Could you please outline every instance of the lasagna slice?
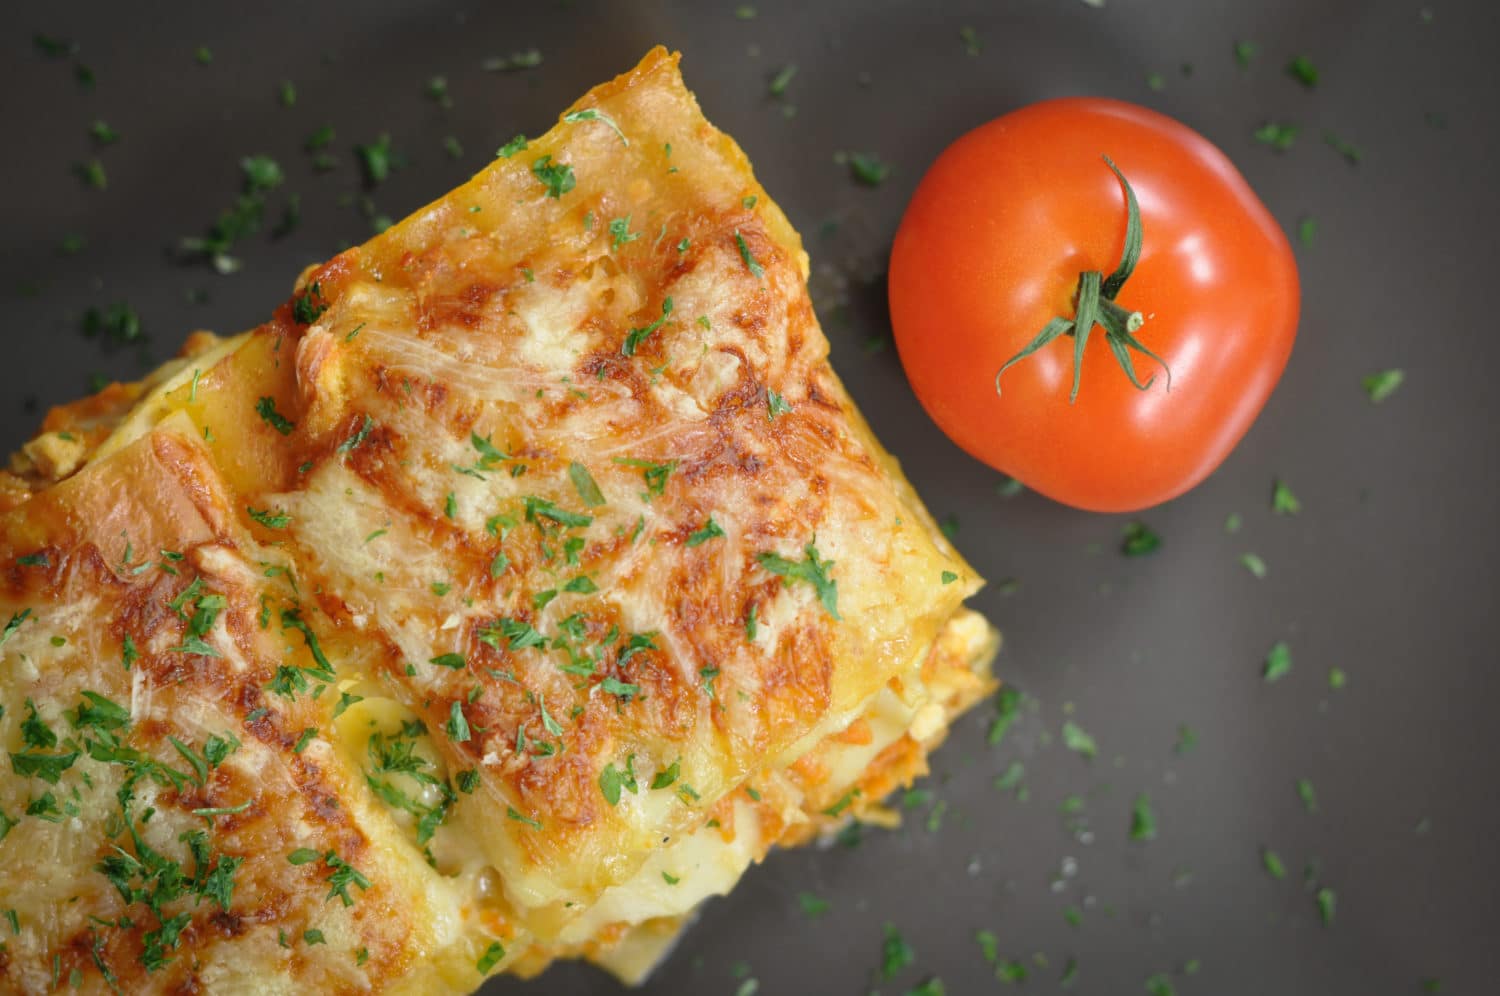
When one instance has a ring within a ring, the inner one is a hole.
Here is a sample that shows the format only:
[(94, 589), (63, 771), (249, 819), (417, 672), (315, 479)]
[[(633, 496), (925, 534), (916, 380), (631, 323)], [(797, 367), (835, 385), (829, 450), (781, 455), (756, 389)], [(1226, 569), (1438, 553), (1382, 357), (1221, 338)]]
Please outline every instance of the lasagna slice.
[(147, 379), (53, 411), (0, 484), (0, 704), (0, 940), (0, 990), (43, 993), (65, 980), (88, 992), (470, 992), (491, 972), (536, 973), (557, 957), (588, 957), (630, 981), (642, 979), (705, 897), (727, 892), (750, 863), (858, 820), (889, 822), (880, 799), (918, 775), (955, 715), (988, 692), (997, 635), (961, 603), (981, 581), (946, 541), (835, 377), (805, 288), (808, 259), (734, 142), (707, 123), (661, 48), (629, 73), (588, 93), (541, 139), (515, 139), (474, 179), (368, 242), (306, 272), (266, 325), (227, 339), (195, 333), (180, 358)]

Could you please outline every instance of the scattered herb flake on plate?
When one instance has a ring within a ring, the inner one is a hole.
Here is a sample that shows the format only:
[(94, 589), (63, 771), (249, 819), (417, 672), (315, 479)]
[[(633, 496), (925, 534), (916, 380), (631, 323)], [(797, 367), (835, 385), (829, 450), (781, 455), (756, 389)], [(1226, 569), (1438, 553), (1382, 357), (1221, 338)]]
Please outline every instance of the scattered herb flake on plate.
[(851, 153), (848, 158), (851, 173), (857, 181), (865, 185), (874, 187), (880, 185), (888, 178), (891, 167), (882, 161), (874, 154), (858, 153)]
[(1062, 737), (1065, 747), (1091, 760), (1097, 756), (1097, 746), (1093, 737), (1071, 720), (1067, 720), (1062, 727)]
[(1371, 403), (1376, 404), (1382, 403), (1394, 394), (1402, 385), (1405, 375), (1403, 370), (1398, 368), (1392, 368), (1364, 377), (1362, 383), (1365, 391)]
[(1147, 841), (1155, 839), (1157, 832), (1156, 818), (1148, 794), (1140, 793), (1134, 801), (1132, 811), (1132, 819), (1130, 829), (1130, 839), (1136, 841)]
[(1270, 146), (1280, 152), (1285, 152), (1295, 143), (1299, 130), (1297, 126), (1273, 121), (1269, 121), (1254, 131), (1254, 137), (1257, 141)]
[(1139, 521), (1133, 521), (1124, 527), (1121, 549), (1123, 554), (1132, 557), (1146, 555), (1156, 551), (1161, 545), (1161, 538), (1145, 524)]
[(1265, 682), (1272, 683), (1280, 680), (1290, 673), (1292, 669), (1292, 659), (1289, 647), (1285, 642), (1278, 642), (1269, 651), (1264, 662), (1262, 674)]
[(1310, 89), (1316, 87), (1319, 81), (1319, 72), (1308, 57), (1299, 55), (1290, 60), (1286, 67), (1286, 73), (1304, 86)]

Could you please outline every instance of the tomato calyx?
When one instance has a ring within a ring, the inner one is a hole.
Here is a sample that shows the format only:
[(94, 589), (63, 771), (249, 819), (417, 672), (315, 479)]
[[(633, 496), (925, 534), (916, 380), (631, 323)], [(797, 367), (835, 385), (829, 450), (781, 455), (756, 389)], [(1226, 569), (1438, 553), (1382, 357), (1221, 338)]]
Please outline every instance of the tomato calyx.
[(1074, 369), (1069, 404), (1076, 402), (1080, 386), (1081, 370), (1088, 338), (1095, 324), (1104, 326), (1106, 340), (1120, 366), (1134, 387), (1144, 392), (1154, 384), (1155, 374), (1142, 383), (1138, 378), (1130, 351), (1134, 350), (1155, 361), (1166, 371), (1168, 392), (1171, 384), (1171, 371), (1167, 363), (1138, 340), (1134, 334), (1143, 326), (1145, 319), (1141, 312), (1128, 310), (1116, 302), (1115, 298), (1135, 269), (1141, 254), (1143, 235), (1139, 206), (1129, 181), (1106, 154), (1103, 159), (1119, 180), (1125, 194), (1127, 209), (1127, 227), (1121, 260), (1115, 271), (1106, 277), (1097, 269), (1080, 273), (1075, 299), (1075, 313), (1073, 319), (1053, 317), (1030, 342), (1002, 366), (995, 376), (996, 395), (1001, 394), (1000, 379), (1006, 370), (1061, 336), (1072, 336), (1074, 340)]

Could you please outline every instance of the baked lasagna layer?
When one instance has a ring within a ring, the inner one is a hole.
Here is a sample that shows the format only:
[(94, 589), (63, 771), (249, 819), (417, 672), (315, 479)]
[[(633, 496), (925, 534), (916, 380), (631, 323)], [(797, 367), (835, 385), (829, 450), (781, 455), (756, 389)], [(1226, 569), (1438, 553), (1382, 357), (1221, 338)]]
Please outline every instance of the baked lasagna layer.
[(779, 843), (798, 844), (851, 817), (879, 818), (878, 798), (916, 775), (954, 714), (987, 689), (994, 634), (960, 604), (981, 582), (939, 532), (834, 375), (806, 291), (807, 261), (796, 232), (756, 182), (739, 147), (704, 120), (669, 54), (656, 49), (633, 71), (588, 93), (542, 138), (514, 140), (474, 179), (368, 242), (308, 271), (266, 324), (229, 340), (197, 335), (182, 358), (148, 379), (54, 411), (1, 486), (0, 693), (0, 892), (14, 928), (0, 952), (0, 990), (49, 991), (60, 976), (86, 991), (469, 992), (490, 971), (534, 972), (554, 956), (584, 954), (633, 979), (642, 975), (692, 909)]

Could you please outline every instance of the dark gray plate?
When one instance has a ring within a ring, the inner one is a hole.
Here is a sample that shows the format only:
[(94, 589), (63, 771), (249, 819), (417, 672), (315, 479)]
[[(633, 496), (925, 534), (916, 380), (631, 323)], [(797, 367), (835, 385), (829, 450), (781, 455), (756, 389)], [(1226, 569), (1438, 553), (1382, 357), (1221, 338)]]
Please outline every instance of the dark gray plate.
[[(5, 444), (20, 442), (44, 406), (84, 393), (90, 373), (131, 376), (146, 358), (77, 333), (84, 309), (127, 301), (139, 314), (155, 357), (168, 355), (190, 327), (237, 331), (265, 318), (301, 267), (365, 236), (352, 149), (385, 131), (408, 164), (370, 194), (372, 213), (398, 217), (465, 178), (516, 131), (539, 132), (575, 97), (661, 42), (684, 51), (684, 72), (711, 119), (742, 142), (765, 184), (806, 236), (836, 368), (937, 516), (956, 516), (958, 545), (992, 581), (1019, 580), (1011, 595), (995, 583), (974, 600), (1007, 634), (999, 668), (1032, 705), (999, 749), (985, 746), (988, 705), (958, 728), (902, 831), (868, 833), (858, 848), (777, 855), (708, 911), (646, 990), (655, 993), (789, 993), (901, 993), (933, 974), (954, 994), (999, 988), (973, 932), (993, 930), (1002, 955), (1028, 966), (1030, 992), (1056, 992), (1066, 962), (1077, 958), (1077, 993), (1138, 993), (1160, 971), (1184, 994), (1405, 994), (1438, 977), (1444, 993), (1495, 993), (1500, 670), (1495, 653), (1500, 342), (1491, 301), (1497, 212), (1496, 7), (1487, 1), (1438, 3), (1428, 24), (1414, 2), (1143, 0), (871, 4), (759, 2), (755, 19), (737, 19), (734, 4), (362, 3), (5, 5), (0, 86), (8, 141), (0, 164), (8, 360)], [(1155, 556), (1126, 560), (1117, 551), (1122, 519), (1077, 513), (1031, 495), (1002, 500), (998, 475), (957, 452), (921, 414), (888, 347), (881, 275), (892, 230), (923, 169), (946, 143), (976, 124), (1038, 98), (1081, 92), (1138, 100), (1182, 119), (1226, 149), (1287, 228), (1315, 216), (1316, 243), (1298, 247), (1305, 293), (1301, 338), (1281, 386), (1237, 453), (1198, 490), (1143, 517), (1165, 537)], [(236, 249), (245, 269), (231, 278), (168, 261), (165, 249), (202, 230), (235, 196), (241, 156), (275, 155), (302, 202), (302, 226), (279, 241), (260, 233)], [(560, 966), (531, 987), (496, 981), (487, 993), (608, 993), (616, 987), (593, 970)], [(833, 158), (838, 149), (875, 152), (896, 168), (880, 189), (858, 187)], [(916, 962), (891, 981), (876, 980), (885, 922), (914, 947)], [(334, 125), (336, 170), (316, 175), (300, 144), (320, 125)], [(1367, 402), (1360, 378), (1388, 366), (1406, 369), (1407, 384), (1383, 406)], [(1250, 137), (1269, 118), (1303, 125), (1297, 145), (1278, 155)], [(1160, 832), (1149, 844), (1128, 839), (1132, 799), (1150, 793)], [(538, 70), (490, 74), (482, 60), (536, 47), (546, 59)], [(1099, 742), (1092, 764), (1062, 746), (1057, 732), (1069, 716)], [(1279, 639), (1293, 649), (1291, 677), (1264, 685), (1260, 661)], [(37, 30), (78, 40), (78, 57), (47, 60), (32, 47)], [(1304, 503), (1298, 517), (1272, 516), (1272, 478), (1284, 477)], [(1323, 78), (1310, 92), (1281, 72), (1292, 54), (1311, 56)], [(992, 779), (1021, 761), (1029, 799), (998, 793)], [(69, 169), (97, 155), (109, 189), (88, 190)], [(1328, 128), (1365, 151), (1353, 167), (1320, 140)], [(86, 128), (100, 117), (122, 134), (117, 145), (93, 149)], [(799, 67), (782, 100), (768, 97), (767, 80), (788, 63)], [(1312, 891), (1336, 890), (1337, 919), (1321, 926)], [(1289, 869), (1283, 882), (1261, 870), (1260, 847), (1274, 847)], [(1244, 71), (1231, 54), (1239, 39), (1256, 41), (1261, 55)], [(423, 94), (437, 74), (448, 78), (449, 110)], [(800, 911), (804, 891), (832, 904), (821, 918)], [(1179, 723), (1196, 730), (1196, 749), (1175, 754)], [(1239, 564), (1247, 550), (1269, 565), (1259, 582)], [(1297, 779), (1316, 785), (1317, 812), (1303, 810)], [(961, 27), (977, 29), (983, 51), (966, 55)], [(88, 241), (73, 257), (57, 249), (70, 232)], [(280, 81), (295, 82), (296, 106), (278, 105)], [(73, 79), (78, 60), (96, 74), (92, 91)], [(1330, 667), (1349, 674), (1343, 691), (1328, 690)]]

